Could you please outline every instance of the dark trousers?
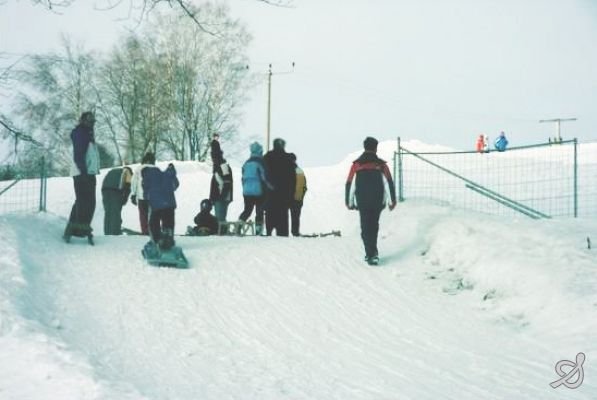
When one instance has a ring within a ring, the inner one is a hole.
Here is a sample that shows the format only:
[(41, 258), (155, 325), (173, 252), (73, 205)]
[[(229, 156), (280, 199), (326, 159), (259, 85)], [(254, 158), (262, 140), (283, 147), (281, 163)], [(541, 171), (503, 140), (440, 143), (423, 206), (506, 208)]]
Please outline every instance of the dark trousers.
[(379, 220), (382, 209), (359, 209), (361, 228), (361, 237), (364, 245), (365, 251), (367, 257), (377, 256), (378, 254), (377, 243), (379, 227)]
[(254, 207), (256, 210), (255, 223), (262, 226), (264, 218), (264, 196), (244, 196), (244, 211), (240, 214), (239, 219), (243, 221), (247, 221), (251, 214)]
[(175, 208), (169, 208), (158, 210), (152, 210), (150, 207), (149, 214), (149, 229), (151, 238), (156, 242), (160, 239), (162, 235), (162, 231), (169, 230), (174, 231), (175, 221)]
[(123, 205), (123, 194), (120, 190), (112, 189), (102, 189), (102, 198), (104, 210), (104, 235), (122, 235), (122, 223), (121, 212)]
[(294, 200), (290, 209), (291, 221), (291, 232), (293, 236), (300, 236), (300, 218), (301, 212), (303, 205), (303, 201)]
[(285, 205), (280, 202), (270, 202), (267, 209), (266, 214), (266, 232), (269, 237), (275, 228), (276, 232), (276, 236), (289, 236), (289, 226), (288, 221), (289, 215), (289, 207)]
[(90, 234), (92, 230), (90, 225), (96, 208), (96, 175), (80, 175), (73, 177), (75, 196), (75, 202), (71, 210), (65, 234), (74, 235), (85, 235)]
[(142, 200), (137, 200), (139, 214), (140, 226), (142, 235), (149, 235), (149, 226), (148, 222), (149, 214), (149, 204), (147, 200)]

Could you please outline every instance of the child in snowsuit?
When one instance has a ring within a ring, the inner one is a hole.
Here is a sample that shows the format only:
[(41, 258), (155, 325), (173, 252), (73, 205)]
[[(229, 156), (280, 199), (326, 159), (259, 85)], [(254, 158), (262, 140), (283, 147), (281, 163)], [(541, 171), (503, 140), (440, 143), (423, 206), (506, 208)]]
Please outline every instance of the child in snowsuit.
[(265, 168), (263, 161), (263, 148), (259, 143), (255, 142), (250, 145), (250, 158), (244, 164), (242, 168), (242, 182), (244, 202), (244, 211), (239, 215), (239, 220), (246, 222), (255, 207), (256, 211), (255, 222), (255, 231), (256, 235), (261, 235), (263, 231), (264, 211), (266, 188), (273, 189), (273, 187), (268, 181), (266, 177)]
[(476, 142), (476, 150), (479, 154), (480, 153), (484, 152), (485, 144), (485, 139), (483, 134), (480, 134)]
[(494, 145), (496, 149), (500, 152), (502, 152), (506, 150), (508, 143), (508, 141), (505, 136), (505, 133), (502, 131), (497, 139), (495, 140)]
[(104, 209), (104, 235), (121, 235), (122, 223), (121, 212), (122, 208), (127, 202), (130, 191), (132, 177), (133, 173), (130, 167), (118, 167), (109, 171), (104, 178), (102, 185), (102, 197)]
[(143, 169), (142, 174), (143, 181), (144, 197), (149, 201), (149, 228), (151, 239), (157, 244), (159, 248), (165, 250), (171, 248), (174, 244), (173, 235), (175, 223), (175, 214), (176, 202), (174, 192), (179, 187), (179, 182), (176, 175), (176, 171), (173, 164), (169, 164), (166, 170), (162, 171), (158, 168), (154, 166)]
[(209, 199), (204, 199), (201, 203), (200, 208), (200, 212), (195, 216), (194, 221), (196, 226), (192, 228), (187, 233), (191, 235), (202, 236), (213, 235), (218, 233), (218, 221), (216, 217), (211, 214), (212, 205)]

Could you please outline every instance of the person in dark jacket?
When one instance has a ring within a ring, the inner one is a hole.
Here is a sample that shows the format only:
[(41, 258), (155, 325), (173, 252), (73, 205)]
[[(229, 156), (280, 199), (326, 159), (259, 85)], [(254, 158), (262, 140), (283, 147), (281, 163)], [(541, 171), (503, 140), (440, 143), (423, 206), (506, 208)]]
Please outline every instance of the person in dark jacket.
[(176, 201), (174, 193), (179, 185), (175, 168), (173, 164), (169, 164), (166, 170), (162, 172), (158, 167), (152, 166), (142, 170), (143, 180), (144, 197), (149, 201), (149, 229), (152, 240), (162, 249), (170, 249), (174, 244), (173, 235), (175, 223), (175, 215)]
[(122, 208), (127, 202), (130, 191), (132, 177), (133, 173), (130, 167), (117, 167), (109, 171), (104, 178), (102, 185), (102, 197), (104, 209), (104, 235), (122, 235), (122, 223), (121, 212)]
[(264, 162), (268, 179), (274, 189), (268, 193), (266, 201), (266, 232), (269, 237), (275, 228), (277, 236), (289, 236), (289, 210), (293, 202), (296, 183), (296, 177), (294, 164), (291, 159), (289, 154), (285, 152), (285, 140), (278, 138), (273, 141), (273, 150), (269, 151), (264, 157)]
[(242, 171), (242, 181), (244, 204), (244, 211), (239, 215), (239, 220), (246, 222), (255, 207), (256, 210), (255, 223), (255, 231), (256, 235), (261, 235), (263, 231), (264, 207), (266, 191), (274, 188), (267, 180), (263, 158), (263, 148), (259, 143), (255, 142), (250, 145), (250, 158), (243, 164)]
[(219, 161), (222, 156), (223, 152), (220, 145), (219, 140), (219, 135), (218, 133), (214, 133), (212, 137), (212, 141), (210, 143), (210, 155), (212, 160), (212, 164), (214, 164)]
[(390, 194), (389, 210), (393, 210), (396, 205), (395, 189), (392, 177), (386, 162), (376, 155), (378, 142), (375, 138), (367, 137), (364, 142), (364, 151), (360, 157), (352, 163), (347, 180), (345, 190), (345, 203), (347, 208), (351, 210), (358, 210), (360, 215), (361, 235), (365, 250), (365, 260), (371, 265), (377, 265), (379, 261), (377, 243), (380, 215), (387, 202), (386, 183)]
[(226, 222), (228, 206), (233, 199), (233, 181), (232, 170), (224, 158), (222, 151), (218, 155), (214, 154), (213, 174), (210, 186), (210, 192), (209, 199), (212, 203), (214, 205), (216, 217), (219, 222)]
[(200, 208), (200, 212), (196, 215), (194, 219), (195, 225), (188, 233), (192, 235), (202, 236), (213, 235), (218, 233), (218, 221), (216, 217), (211, 214), (212, 205), (209, 199), (205, 199), (201, 201)]
[(91, 244), (92, 242), (92, 231), (91, 224), (96, 206), (96, 176), (99, 172), (100, 166), (99, 153), (95, 143), (94, 130), (95, 118), (93, 112), (83, 112), (77, 125), (70, 134), (73, 146), (73, 164), (71, 168), (71, 173), (74, 183), (75, 199), (63, 237), (66, 242), (70, 242), (71, 236), (87, 236)]
[(131, 186), (131, 202), (138, 207), (139, 217), (141, 232), (144, 236), (149, 234), (148, 218), (149, 208), (148, 200), (144, 199), (142, 181), (142, 171), (146, 168), (155, 165), (155, 155), (151, 152), (149, 152), (144, 155), (141, 164), (133, 175)]

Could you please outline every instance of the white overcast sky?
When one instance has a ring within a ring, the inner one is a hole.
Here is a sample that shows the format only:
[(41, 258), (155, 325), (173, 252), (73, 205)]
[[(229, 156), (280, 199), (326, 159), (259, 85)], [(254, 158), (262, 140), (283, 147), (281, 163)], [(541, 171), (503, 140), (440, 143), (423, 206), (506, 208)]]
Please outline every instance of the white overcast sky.
[[(308, 166), (334, 164), (362, 145), (363, 138), (369, 134), (383, 140), (400, 137), (471, 150), (478, 134), (484, 133), (493, 138), (503, 129), (513, 145), (538, 143), (555, 134), (555, 124), (539, 124), (540, 119), (577, 117), (577, 121), (562, 124), (562, 137), (588, 141), (597, 140), (597, 0), (294, 0), (294, 8), (271, 7), (253, 0), (228, 0), (233, 15), (245, 21), (254, 38), (249, 50), (252, 71), (263, 73), (263, 82), (253, 92), (241, 125), (241, 136), (265, 137), (268, 63), (272, 63), (274, 74), (272, 89), (272, 137), (286, 138), (288, 150), (296, 153), (301, 164)], [(30, 5), (28, 0), (5, 0), (0, 7), (0, 51), (18, 54), (58, 49), (62, 32), (85, 42), (87, 49), (108, 50), (123, 28), (133, 25), (130, 21), (119, 21), (113, 12), (100, 12), (93, 9), (93, 1), (80, 0), (60, 16)], [(293, 73), (281, 74), (290, 70), (292, 61), (297, 63)], [(127, 11), (122, 7), (117, 13), (121, 15)]]

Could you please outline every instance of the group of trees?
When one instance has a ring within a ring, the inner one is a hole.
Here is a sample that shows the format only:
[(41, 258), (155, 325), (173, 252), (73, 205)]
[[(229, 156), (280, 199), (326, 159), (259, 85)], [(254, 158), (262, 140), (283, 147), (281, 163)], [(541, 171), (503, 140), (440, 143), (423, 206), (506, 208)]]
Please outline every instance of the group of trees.
[[(101, 147), (104, 166), (138, 162), (146, 151), (154, 151), (158, 156), (184, 160), (204, 160), (212, 134), (218, 132), (222, 138), (229, 139), (237, 134), (238, 111), (252, 82), (246, 52), (250, 36), (242, 24), (231, 18), (226, 7), (208, 2), (196, 8), (187, 2), (166, 2), (179, 4), (181, 8), (164, 13), (154, 10), (141, 27), (122, 36), (109, 53), (101, 54), (87, 51), (66, 37), (59, 53), (32, 55), (9, 72), (13, 106), (8, 114), (0, 115), (0, 130), (20, 141), (18, 158), (20, 167), (27, 171), (29, 163), (37, 163), (43, 154), (49, 162), (51, 175), (68, 174), (72, 156), (69, 134), (83, 111), (92, 110), (96, 113), (96, 140)], [(156, 1), (137, 0), (146, 3), (160, 3)]]

